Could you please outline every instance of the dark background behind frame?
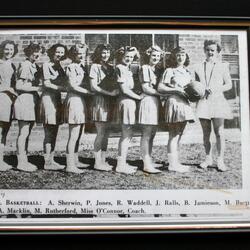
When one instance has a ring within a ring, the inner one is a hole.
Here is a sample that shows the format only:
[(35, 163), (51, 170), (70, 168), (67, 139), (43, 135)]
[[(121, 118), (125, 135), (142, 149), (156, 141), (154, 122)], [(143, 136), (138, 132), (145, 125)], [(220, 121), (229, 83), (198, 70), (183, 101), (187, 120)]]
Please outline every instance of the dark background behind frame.
[(137, 15), (186, 16), (228, 16), (249, 17), (249, 1), (245, 0), (200, 0), (162, 0), (164, 1), (156, 0), (152, 1), (134, 0), (83, 0), (58, 1), (46, 0), (41, 1), (35, 0), (29, 0), (23, 1), (13, 0), (6, 1), (2, 0), (1, 2), (0, 15), (134, 15), (139, 16)]
[[(214, 0), (210, 1), (194, 0), (182, 0), (162, 1), (156, 0), (147, 2), (143, 1), (129, 0), (125, 1), (111, 0), (101, 1), (93, 0), (85, 1), (87, 0), (54, 1), (50, 0), (34, 1), (21, 1), (1, 0), (0, 16), (14, 16), (41, 15), (47, 17), (44, 15), (137, 15), (172, 16), (183, 16), (194, 17), (201, 20), (210, 17), (218, 19), (227, 19), (231, 16), (235, 19), (246, 19), (250, 20), (250, 12), (249, 1), (245, 0)], [(156, 250), (160, 249), (205, 250), (215, 250), (219, 249), (236, 250), (250, 250), (250, 233), (245, 232), (231, 233), (208, 233), (196, 234), (192, 233), (176, 234), (172, 233), (168, 234), (163, 233), (153, 234), (139, 234), (133, 235), (129, 234), (117, 235), (119, 234), (108, 235), (104, 234), (88, 235), (45, 235), (36, 236), (32, 235), (8, 236), (0, 235), (0, 249), (34, 250), (39, 249), (53, 250), (58, 249), (62, 250), (67, 249), (73, 250), (88, 249), (107, 249), (132, 250), (145, 249)]]

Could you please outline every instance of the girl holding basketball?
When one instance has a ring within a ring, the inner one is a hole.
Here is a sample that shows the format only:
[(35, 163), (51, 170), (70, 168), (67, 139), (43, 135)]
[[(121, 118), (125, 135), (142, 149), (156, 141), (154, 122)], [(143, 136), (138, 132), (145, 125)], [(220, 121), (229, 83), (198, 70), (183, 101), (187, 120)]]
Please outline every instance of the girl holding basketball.
[(191, 73), (187, 68), (189, 64), (189, 57), (184, 48), (180, 47), (176, 47), (176, 48), (172, 50), (171, 54), (167, 63), (167, 68), (164, 73), (161, 82), (159, 83), (158, 90), (159, 92), (166, 95), (164, 103), (164, 119), (168, 129), (169, 133), (169, 138), (167, 147), (169, 164), (168, 170), (183, 173), (189, 171), (189, 167), (181, 164), (179, 161), (179, 143), (180, 141), (187, 122), (194, 122), (194, 115), (189, 103), (185, 94), (184, 87), (190, 83), (192, 78)]
[(201, 168), (205, 169), (213, 164), (212, 150), (210, 137), (212, 126), (216, 137), (216, 145), (218, 153), (217, 166), (220, 171), (226, 171), (227, 169), (224, 163), (225, 140), (224, 133), (224, 119), (232, 119), (233, 117), (230, 107), (223, 94), (226, 91), (232, 89), (232, 83), (229, 71), (228, 65), (219, 61), (219, 54), (221, 50), (221, 46), (215, 40), (205, 40), (204, 45), (205, 61), (200, 64), (194, 66), (194, 74), (197, 80), (204, 84), (206, 89), (205, 96), (197, 104), (197, 116), (199, 117), (203, 132), (203, 139), (206, 156), (205, 161), (200, 164)]

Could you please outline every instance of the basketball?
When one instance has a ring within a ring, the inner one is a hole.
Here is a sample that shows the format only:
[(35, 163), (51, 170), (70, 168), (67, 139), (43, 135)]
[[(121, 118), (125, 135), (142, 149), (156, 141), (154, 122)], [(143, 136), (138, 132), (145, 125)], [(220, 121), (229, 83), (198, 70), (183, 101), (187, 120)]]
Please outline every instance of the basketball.
[(197, 81), (193, 81), (187, 85), (186, 86), (184, 90), (189, 101), (192, 102), (196, 102), (203, 98), (205, 94), (205, 88), (202, 83), (201, 83)]

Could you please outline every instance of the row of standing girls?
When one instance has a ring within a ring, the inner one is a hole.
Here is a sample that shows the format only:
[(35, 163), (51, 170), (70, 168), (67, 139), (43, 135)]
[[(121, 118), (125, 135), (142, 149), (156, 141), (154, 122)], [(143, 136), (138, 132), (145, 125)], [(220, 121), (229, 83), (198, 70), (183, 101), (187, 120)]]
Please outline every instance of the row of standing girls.
[[(185, 50), (180, 47), (175, 48), (171, 54), (167, 69), (163, 72), (159, 64), (163, 56), (163, 51), (157, 46), (150, 47), (145, 53), (145, 62), (139, 73), (142, 90), (141, 94), (135, 93), (133, 76), (131, 65), (139, 56), (137, 48), (129, 46), (123, 47), (115, 52), (116, 64), (115, 70), (110, 63), (112, 48), (107, 44), (101, 44), (97, 46), (92, 56), (92, 64), (88, 72), (85, 64), (88, 48), (85, 44), (79, 43), (72, 46), (68, 52), (66, 45), (56, 44), (49, 48), (47, 54), (51, 60), (44, 63), (41, 70), (36, 63), (44, 49), (38, 44), (32, 43), (24, 49), (26, 60), (16, 69), (11, 60), (17, 52), (17, 45), (12, 41), (4, 41), (0, 46), (1, 59), (0, 66), (0, 108), (0, 128), (1, 132), (0, 157), (0, 170), (5, 171), (13, 168), (3, 161), (3, 152), (13, 113), (14, 118), (18, 120), (19, 130), (17, 145), (18, 169), (31, 172), (37, 170), (36, 166), (28, 162), (27, 155), (29, 136), (32, 128), (37, 120), (43, 123), (45, 135), (44, 144), (44, 169), (51, 170), (63, 170), (79, 174), (83, 172), (82, 168), (89, 167), (79, 161), (78, 154), (80, 138), (84, 130), (84, 124), (88, 122), (88, 114), (90, 110), (90, 120), (95, 123), (97, 134), (94, 144), (95, 169), (105, 171), (111, 171), (113, 167), (106, 160), (110, 124), (114, 119), (121, 124), (122, 132), (119, 142), (116, 172), (128, 174), (136, 173), (137, 168), (126, 163), (129, 145), (133, 135), (135, 123), (141, 124), (142, 135), (141, 142), (141, 150), (144, 171), (153, 174), (162, 172), (157, 168), (161, 166), (153, 162), (151, 154), (157, 127), (159, 122), (160, 98), (164, 99), (163, 117), (169, 132), (168, 150), (169, 171), (189, 172), (189, 166), (183, 165), (178, 160), (179, 142), (187, 122), (194, 122), (194, 114), (185, 95), (184, 88), (195, 77), (187, 68), (190, 61)], [(54, 161), (54, 153), (58, 129), (62, 121), (69, 123), (69, 136), (66, 151), (67, 166), (62, 166)], [(201, 120), (204, 124), (220, 122), (219, 130), (215, 132), (219, 145), (224, 147), (222, 133), (223, 129), (222, 124), (224, 117), (223, 113), (218, 119), (212, 115)], [(208, 146), (206, 126), (202, 126), (204, 134), (204, 144), (207, 156), (201, 167), (205, 168), (211, 165), (211, 150)], [(206, 86), (206, 95), (199, 113), (207, 113), (208, 106), (204, 102), (208, 102), (214, 94), (208, 86)], [(217, 44), (213, 41), (206, 41), (208, 45), (204, 45), (204, 50), (208, 60), (207, 48), (212, 48), (215, 58), (219, 52)], [(218, 147), (219, 155), (218, 168), (222, 171), (226, 170), (223, 159), (224, 149)], [(222, 80), (219, 84), (223, 85), (226, 79), (227, 90), (230, 83), (229, 71), (224, 70), (226, 76), (221, 76)], [(71, 62), (65, 69), (60, 63), (67, 57), (71, 58)], [(62, 106), (61, 92), (67, 92), (66, 98)], [(224, 105), (230, 111), (225, 100)], [(213, 73), (213, 68), (210, 74), (210, 80)], [(41, 78), (43, 85), (39, 84)], [(199, 75), (198, 70), (195, 75)], [(40, 97), (37, 93), (42, 93)]]

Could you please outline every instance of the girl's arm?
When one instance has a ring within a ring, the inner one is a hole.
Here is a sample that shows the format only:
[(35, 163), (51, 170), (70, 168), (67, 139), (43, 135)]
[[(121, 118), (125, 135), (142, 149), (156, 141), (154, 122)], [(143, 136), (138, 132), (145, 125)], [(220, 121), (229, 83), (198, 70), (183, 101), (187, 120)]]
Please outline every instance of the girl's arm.
[(142, 88), (144, 93), (150, 95), (160, 95), (157, 90), (153, 89), (155, 88), (150, 87), (149, 82), (145, 82), (143, 83), (142, 84)]
[(0, 82), (0, 92), (6, 91), (10, 90), (8, 91), (13, 91), (15, 90), (11, 87), (9, 87), (5, 85), (2, 85)]
[(143, 65), (140, 70), (139, 73), (139, 77), (140, 81), (142, 84), (142, 89), (145, 94), (151, 95), (156, 96), (154, 95), (159, 95), (158, 91), (150, 86), (151, 78), (150, 73), (150, 69), (148, 65)]
[(172, 68), (167, 68), (169, 69), (166, 69), (158, 86), (158, 92), (164, 95), (165, 94), (185, 93), (183, 88), (178, 86), (176, 83), (172, 84), (171, 79), (175, 78), (174, 77), (173, 71)]
[(79, 86), (75, 83), (70, 83), (71, 88), (76, 92), (83, 94), (90, 94), (92, 93), (88, 90), (84, 88)]
[(44, 87), (48, 88), (49, 89), (61, 91), (64, 90), (64, 87), (53, 84), (50, 80), (50, 77), (51, 75), (49, 71), (49, 65), (48, 63), (44, 63), (43, 66), (43, 71), (44, 81), (43, 83)]
[(100, 87), (99, 87), (98, 83), (96, 79), (90, 78), (90, 81), (91, 89), (96, 92), (104, 95), (112, 96), (116, 96), (117, 94), (117, 90), (112, 91), (112, 92), (105, 90)]
[(51, 82), (48, 78), (47, 80), (44, 80), (43, 85), (44, 83), (44, 87), (51, 89), (60, 91), (64, 89), (62, 86), (59, 86), (52, 83)]
[[(69, 82), (71, 89), (78, 93), (83, 94), (91, 94), (89, 93), (91, 92), (86, 89), (82, 87), (80, 87), (77, 83), (77, 76), (76, 71), (69, 66), (66, 71), (67, 77), (68, 75)], [(82, 76), (81, 78), (78, 80), (82, 80)]]
[(18, 91), (29, 92), (39, 91), (40, 89), (40, 87), (32, 86), (31, 87), (31, 83), (24, 79), (18, 79), (16, 83), (16, 88)]
[(232, 87), (232, 82), (231, 77), (229, 72), (229, 68), (228, 65), (225, 65), (224, 76), (223, 74), (224, 85), (222, 87), (223, 92), (230, 90)]
[(133, 99), (137, 100), (141, 100), (142, 99), (141, 95), (137, 95), (134, 91), (133, 93), (133, 90), (129, 89), (127, 85), (124, 83), (120, 83), (121, 92), (126, 95)]
[(89, 76), (90, 78), (90, 82), (91, 90), (98, 93), (109, 96), (116, 96), (118, 94), (117, 90), (112, 91), (108, 91), (103, 89), (99, 86), (98, 77), (99, 72), (98, 65), (96, 64), (92, 64), (90, 70)]
[(160, 82), (158, 86), (158, 92), (163, 95), (166, 94), (171, 94), (178, 93), (182, 92), (180, 93), (185, 93), (183, 89), (183, 88), (177, 86), (175, 87), (170, 87), (166, 85), (164, 84), (166, 83)]

